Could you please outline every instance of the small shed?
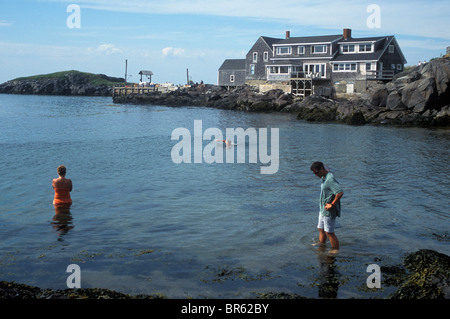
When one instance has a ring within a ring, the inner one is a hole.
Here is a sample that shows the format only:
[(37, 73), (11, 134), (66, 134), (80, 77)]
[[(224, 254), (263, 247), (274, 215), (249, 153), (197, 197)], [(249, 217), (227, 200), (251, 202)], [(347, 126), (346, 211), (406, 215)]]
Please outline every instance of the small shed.
[(153, 74), (153, 72), (151, 71), (141, 70), (139, 73), (140, 77), (141, 75), (140, 80), (141, 83), (142, 81), (142, 77), (144, 76), (148, 76), (146, 77), (150, 80), (148, 81), (151, 82), (151, 77)]
[(246, 78), (246, 59), (228, 59), (223, 62), (222, 66), (218, 69), (218, 86), (240, 86), (245, 84)]

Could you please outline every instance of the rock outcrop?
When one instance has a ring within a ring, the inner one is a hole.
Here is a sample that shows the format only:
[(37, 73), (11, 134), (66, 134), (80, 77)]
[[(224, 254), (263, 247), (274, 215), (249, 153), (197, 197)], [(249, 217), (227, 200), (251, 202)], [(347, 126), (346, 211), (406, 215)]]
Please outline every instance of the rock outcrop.
[(336, 122), (354, 125), (375, 124), (407, 125), (412, 126), (450, 126), (450, 58), (440, 58), (398, 75), (391, 82), (385, 83), (379, 82), (371, 85), (364, 93), (347, 98), (334, 98), (312, 95), (302, 99), (297, 98), (280, 90), (273, 90), (262, 94), (252, 86), (242, 86), (229, 90), (213, 85), (202, 85), (194, 87), (184, 88), (168, 93), (153, 92), (149, 95), (132, 94), (125, 96), (114, 96), (114, 103), (137, 103), (176, 106), (203, 106), (251, 112), (286, 112), (298, 114), (298, 119), (317, 122)]
[[(334, 117), (335, 121), (350, 124), (363, 124), (368, 123), (419, 126), (449, 126), (450, 122), (450, 59), (446, 58), (435, 59), (424, 65), (398, 75), (389, 83), (377, 83), (369, 88), (365, 93), (350, 99), (333, 100), (327, 99), (318, 100), (318, 98), (308, 97), (296, 106), (300, 109), (298, 118), (310, 121), (317, 120), (328, 120)], [(318, 113), (323, 116), (314, 117)]]
[(408, 255), (404, 260), (404, 265), (410, 274), (403, 276), (405, 279), (397, 290), (391, 296), (392, 299), (450, 299), (450, 256), (442, 254), (433, 250), (421, 250)]
[(100, 96), (111, 96), (114, 83), (123, 83), (124, 79), (111, 77), (101, 74), (94, 74), (76, 71), (65, 71), (50, 74), (16, 79), (6, 82), (0, 85), (0, 93), (13, 94), (27, 94), (50, 95)]

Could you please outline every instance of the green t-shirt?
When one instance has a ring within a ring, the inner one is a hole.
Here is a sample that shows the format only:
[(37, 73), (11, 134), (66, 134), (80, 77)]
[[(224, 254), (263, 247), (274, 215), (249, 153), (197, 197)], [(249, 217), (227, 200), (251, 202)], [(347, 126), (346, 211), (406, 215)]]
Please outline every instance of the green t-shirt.
[(340, 201), (337, 202), (332, 209), (326, 210), (324, 207), (326, 203), (331, 203), (333, 200), (335, 195), (339, 193), (344, 192), (334, 176), (331, 172), (328, 172), (326, 176), (322, 177), (320, 197), (320, 213), (324, 216), (330, 216), (333, 218), (340, 215), (341, 208), (340, 205)]

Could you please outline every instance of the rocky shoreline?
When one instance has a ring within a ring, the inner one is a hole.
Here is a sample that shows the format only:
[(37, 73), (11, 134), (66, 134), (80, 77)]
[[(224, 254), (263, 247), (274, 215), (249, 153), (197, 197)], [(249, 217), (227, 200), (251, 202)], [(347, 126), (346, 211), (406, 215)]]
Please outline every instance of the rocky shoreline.
[(0, 85), (0, 93), (9, 94), (40, 95), (58, 95), (81, 96), (112, 96), (113, 85), (125, 82), (122, 78), (109, 77), (103, 74), (94, 74), (72, 70), (43, 75), (20, 78), (8, 81)]
[(314, 95), (301, 99), (280, 90), (274, 90), (264, 93), (260, 93), (257, 88), (249, 86), (238, 87), (230, 90), (212, 85), (200, 85), (164, 93), (156, 92), (146, 95), (131, 94), (113, 97), (114, 103), (125, 103), (176, 106), (200, 106), (250, 112), (280, 112), (297, 114), (297, 119), (315, 122), (333, 122), (354, 125), (374, 124), (379, 125), (392, 125), (430, 127), (446, 127), (450, 125), (450, 58), (439, 58), (398, 75), (389, 83), (377, 82), (371, 83), (366, 92), (338, 98)]
[[(110, 77), (102, 74), (93, 74), (76, 71), (68, 71), (16, 79), (0, 84), (0, 93), (14, 94), (61, 95), (84, 96), (113, 96), (113, 103), (123, 103), (173, 106), (199, 106), (249, 112), (278, 112), (295, 114), (299, 120), (314, 122), (330, 122), (357, 125), (371, 124), (376, 125), (391, 125), (421, 127), (450, 127), (450, 57), (435, 58), (424, 65), (418, 66), (397, 75), (388, 83), (369, 81), (367, 90), (361, 93), (337, 97), (313, 95), (303, 99), (279, 90), (273, 90), (263, 93), (259, 92), (259, 88), (251, 86), (241, 86), (230, 90), (214, 85), (198, 85), (190, 87), (184, 87), (164, 93), (158, 91), (144, 95), (135, 94), (121, 95), (113, 95), (113, 84), (123, 83), (123, 79)], [(325, 92), (330, 90), (317, 90)]]
[[(390, 295), (387, 299), (450, 299), (450, 257), (433, 250), (419, 250), (408, 255), (404, 259), (403, 265), (381, 266), (382, 280), (382, 285), (392, 286), (397, 287), (396, 291)], [(133, 295), (125, 294), (107, 289), (90, 288), (68, 289), (61, 290), (43, 289), (36, 287), (12, 282), (0, 281), (0, 299), (167, 299), (167, 297), (159, 293), (151, 295)], [(254, 299), (309, 299), (296, 294), (291, 294), (280, 292), (269, 292), (265, 293), (255, 293)]]

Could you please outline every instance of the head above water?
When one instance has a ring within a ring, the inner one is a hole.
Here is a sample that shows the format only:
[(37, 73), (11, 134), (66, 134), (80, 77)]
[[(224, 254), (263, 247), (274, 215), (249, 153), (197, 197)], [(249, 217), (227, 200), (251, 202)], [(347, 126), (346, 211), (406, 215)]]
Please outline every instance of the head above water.
[(65, 176), (66, 174), (66, 167), (64, 165), (60, 165), (57, 169), (58, 175), (61, 176)]

